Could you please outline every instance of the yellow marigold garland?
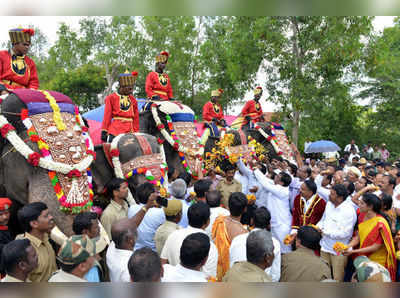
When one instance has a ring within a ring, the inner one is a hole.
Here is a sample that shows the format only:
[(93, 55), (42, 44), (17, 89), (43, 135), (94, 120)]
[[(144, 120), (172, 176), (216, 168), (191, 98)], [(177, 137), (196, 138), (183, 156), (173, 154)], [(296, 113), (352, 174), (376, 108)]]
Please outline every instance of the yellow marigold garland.
[(41, 90), (40, 92), (44, 95), (49, 102), (50, 105), (53, 111), (53, 119), (59, 131), (60, 130), (61, 131), (66, 129), (66, 126), (62, 119), (59, 106), (58, 105), (55, 98), (47, 91)]

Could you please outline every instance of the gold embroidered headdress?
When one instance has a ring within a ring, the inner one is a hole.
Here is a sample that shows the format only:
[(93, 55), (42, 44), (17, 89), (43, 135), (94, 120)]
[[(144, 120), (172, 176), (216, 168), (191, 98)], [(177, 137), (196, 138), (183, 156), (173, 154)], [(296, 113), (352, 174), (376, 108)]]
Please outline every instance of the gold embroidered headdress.
[(164, 51), (162, 52), (158, 55), (156, 57), (156, 62), (166, 63), (168, 62), (169, 54), (168, 52)]
[(10, 40), (12, 44), (29, 42), (30, 44), (31, 40), (31, 36), (35, 35), (34, 34), (34, 29), (15, 28), (10, 30), (9, 31)]

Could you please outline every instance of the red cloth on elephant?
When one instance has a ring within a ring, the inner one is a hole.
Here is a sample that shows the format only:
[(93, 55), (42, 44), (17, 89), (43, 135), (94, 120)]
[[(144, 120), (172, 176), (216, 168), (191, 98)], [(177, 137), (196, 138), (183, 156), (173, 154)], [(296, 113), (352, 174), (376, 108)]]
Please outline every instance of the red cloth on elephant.
[(39, 89), (39, 83), (36, 66), (32, 59), (25, 55), (24, 60), (26, 67), (25, 71), (21, 74), (16, 73), (12, 66), (12, 57), (9, 51), (0, 51), (0, 84), (2, 84), (8, 89), (15, 89), (24, 88)]
[(151, 72), (146, 76), (145, 90), (148, 97), (148, 98), (152, 98), (153, 96), (158, 95), (161, 99), (166, 100), (170, 100), (168, 99), (173, 98), (173, 92), (169, 77), (166, 73), (160, 74), (156, 72)]
[(304, 214), (304, 203), (302, 199), (300, 194), (295, 197), (293, 210), (292, 215), (292, 228), (298, 228), (302, 226), (313, 224), (314, 225), (318, 223), (322, 217), (325, 210), (326, 204), (325, 200), (316, 194), (316, 195), (308, 200), (314, 200)]
[[(113, 93), (105, 98), (105, 109), (104, 116), (102, 124), (102, 129), (115, 136), (120, 134), (132, 132), (133, 133), (139, 131), (139, 114), (136, 99), (131, 95), (127, 96), (123, 96), (117, 93)], [(112, 118), (114, 120), (111, 122)]]
[(251, 101), (247, 101), (241, 112), (243, 117), (249, 116), (253, 119), (258, 122), (260, 122), (264, 121), (263, 118), (263, 113), (261, 105), (254, 100), (249, 100)]
[(212, 121), (213, 118), (217, 118), (219, 120), (224, 119), (223, 110), (220, 104), (216, 103), (217, 104), (214, 104), (210, 101), (203, 106), (203, 120), (208, 122)]

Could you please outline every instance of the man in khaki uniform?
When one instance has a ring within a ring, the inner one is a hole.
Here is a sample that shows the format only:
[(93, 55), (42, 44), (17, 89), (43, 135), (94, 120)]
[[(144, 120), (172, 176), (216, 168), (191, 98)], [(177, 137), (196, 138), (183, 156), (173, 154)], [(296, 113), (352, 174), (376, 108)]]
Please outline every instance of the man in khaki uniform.
[(272, 282), (271, 278), (265, 271), (265, 269), (271, 266), (274, 258), (273, 252), (274, 248), (272, 240), (272, 236), (271, 232), (264, 230), (258, 230), (249, 234), (246, 243), (246, 248), (247, 262), (236, 262), (221, 280), (225, 282)]
[(28, 275), (37, 267), (38, 263), (38, 258), (35, 250), (28, 239), (18, 239), (10, 242), (4, 246), (4, 253), (2, 256), (3, 269), (5, 270), (6, 274), (2, 282), (30, 282)]
[(319, 249), (319, 243), (321, 239), (321, 235), (317, 230), (310, 226), (302, 226), (298, 231), (296, 238), (296, 245), (297, 249), (291, 253), (285, 254), (282, 257), (281, 282), (319, 282), (327, 279), (331, 279), (331, 273), (328, 264), (321, 258), (315, 255), (315, 250)]
[(57, 269), (55, 257), (55, 253), (49, 241), (49, 236), (48, 236), (55, 225), (53, 217), (49, 212), (46, 204), (42, 202), (33, 202), (35, 203), (28, 204), (19, 210), (18, 215), (18, 219), (25, 232), (23, 235), (17, 236), (17, 239), (29, 239), (31, 244), (36, 251), (38, 258), (38, 267), (29, 274), (28, 278), (34, 282), (46, 282)]
[(109, 204), (105, 209), (102, 215), (100, 220), (110, 239), (112, 238), (111, 233), (111, 227), (113, 223), (128, 216), (128, 210), (129, 208), (127, 203), (125, 200), (128, 196), (128, 185), (126, 181), (122, 179), (118, 178), (113, 178), (107, 185), (107, 191), (108, 195), (111, 200)]
[(241, 183), (235, 180), (234, 177), (236, 170), (235, 166), (231, 164), (230, 164), (225, 167), (225, 178), (219, 182), (216, 188), (216, 190), (220, 191), (222, 195), (222, 199), (221, 202), (222, 206), (228, 209), (229, 203), (229, 197), (232, 193), (236, 192), (240, 192), (242, 191), (242, 187)]
[(96, 243), (86, 235), (74, 235), (65, 241), (58, 253), (58, 259), (60, 262), (61, 269), (54, 274), (49, 280), (49, 282), (88, 282), (84, 278), (85, 274), (92, 268), (95, 260), (96, 250)]
[(168, 201), (168, 206), (163, 208), (166, 217), (166, 221), (157, 229), (154, 239), (158, 255), (160, 255), (166, 241), (169, 235), (174, 231), (180, 229), (179, 223), (182, 217), (182, 201), (174, 199)]

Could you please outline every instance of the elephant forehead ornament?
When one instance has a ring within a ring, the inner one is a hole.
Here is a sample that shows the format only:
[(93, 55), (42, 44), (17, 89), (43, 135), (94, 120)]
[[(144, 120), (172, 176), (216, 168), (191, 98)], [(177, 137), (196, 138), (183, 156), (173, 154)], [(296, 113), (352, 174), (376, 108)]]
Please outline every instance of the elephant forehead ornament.
[(28, 108), (21, 110), (21, 119), (27, 130), (28, 135), (32, 143), (36, 143), (39, 150), (38, 152), (26, 144), (18, 135), (5, 117), (0, 114), (0, 127), (3, 136), (13, 145), (17, 152), (24, 156), (31, 165), (46, 169), (60, 205), (61, 210), (67, 213), (79, 213), (89, 209), (92, 205), (93, 192), (92, 187), (92, 177), (89, 167), (94, 158), (93, 144), (87, 131), (82, 131), (84, 126), (78, 109), (68, 97), (60, 93), (52, 91), (39, 91), (27, 89), (18, 89), (13, 92)]

